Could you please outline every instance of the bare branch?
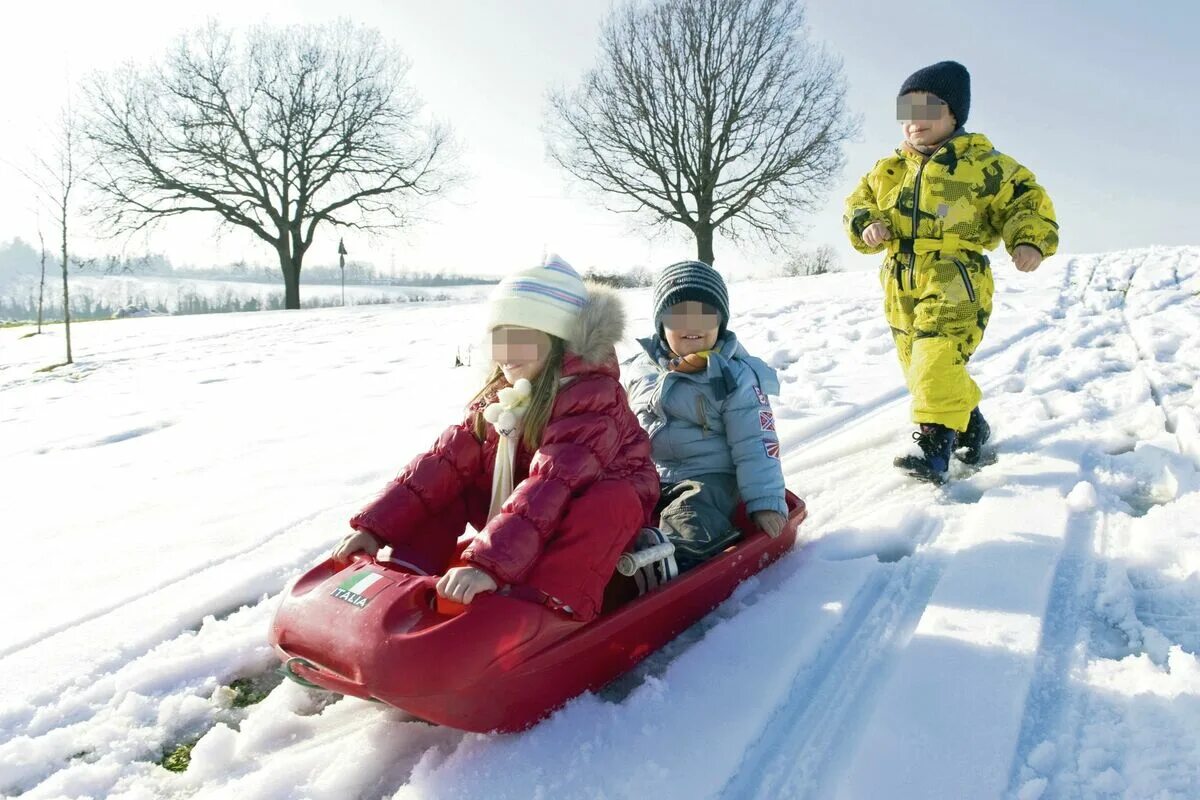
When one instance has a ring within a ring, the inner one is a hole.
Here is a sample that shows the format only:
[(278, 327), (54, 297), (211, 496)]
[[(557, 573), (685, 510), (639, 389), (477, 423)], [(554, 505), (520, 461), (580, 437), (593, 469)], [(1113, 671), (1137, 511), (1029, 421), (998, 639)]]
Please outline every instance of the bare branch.
[(550, 157), (575, 178), (615, 199), (617, 211), (644, 213), (655, 223), (679, 223), (696, 234), (700, 259), (712, 261), (711, 240), (717, 227), (734, 237), (745, 230), (776, 242), (794, 230), (795, 217), (812, 209), (842, 165), (842, 144), (856, 133), (857, 124), (845, 109), (845, 89), (839, 61), (806, 40), (802, 7), (797, 0), (657, 0), (649, 6), (630, 4), (613, 12), (603, 25), (600, 64), (588, 73), (574, 92), (552, 92), (545, 126)]

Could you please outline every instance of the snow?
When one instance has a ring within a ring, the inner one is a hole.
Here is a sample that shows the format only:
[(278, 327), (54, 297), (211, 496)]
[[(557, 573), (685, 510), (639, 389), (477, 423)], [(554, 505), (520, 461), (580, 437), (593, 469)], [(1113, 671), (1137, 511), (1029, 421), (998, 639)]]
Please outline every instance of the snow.
[[(598, 694), (583, 695), (527, 733), (470, 735), (413, 721), (400, 711), (269, 681), (276, 662), (264, 639), (280, 591), (346, 532), (346, 520), (458, 414), (480, 378), (479, 367), (454, 369), (455, 354), (480, 343), (475, 301), (94, 322), (74, 328), (75, 366), (37, 372), (62, 357), (61, 330), (22, 339), (28, 328), (0, 329), (0, 483), (11, 552), (0, 642), (0, 794), (37, 798), (620, 798), (1181, 798), (1200, 798), (1200, 247), (1164, 248), (1056, 258), (1028, 276), (997, 258), (996, 312), (971, 369), (983, 387), (998, 460), (979, 468), (958, 467), (944, 489), (914, 484), (889, 465), (908, 442), (907, 402), (872, 272), (732, 284), (733, 326), (750, 350), (779, 368), (784, 389), (775, 406), (789, 486), (810, 503), (801, 545), (639, 669)], [(632, 324), (622, 353), (650, 329), (647, 292), (625, 293)], [(242, 708), (229, 684), (244, 678), (267, 681), (267, 698)], [(177, 746), (195, 742), (189, 769), (172, 774), (155, 763)]]

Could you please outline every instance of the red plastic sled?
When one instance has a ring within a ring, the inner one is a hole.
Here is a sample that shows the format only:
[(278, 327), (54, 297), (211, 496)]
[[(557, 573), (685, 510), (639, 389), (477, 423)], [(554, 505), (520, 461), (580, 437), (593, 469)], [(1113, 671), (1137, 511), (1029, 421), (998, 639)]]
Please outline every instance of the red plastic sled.
[(270, 640), (292, 678), (336, 692), (381, 701), (428, 721), (474, 732), (515, 731), (529, 727), (574, 696), (601, 687), (620, 676), (728, 598), (738, 584), (790, 550), (806, 513), (804, 502), (788, 492), (789, 520), (782, 534), (773, 540), (755, 527), (740, 508), (735, 522), (746, 535), (718, 556), (644, 596), (633, 598), (632, 580), (616, 574), (608, 589), (604, 614), (590, 623), (578, 623), (540, 604), (500, 594), (482, 594), (460, 615), (439, 614), (434, 604), (436, 578), (413, 574), (360, 553), (343, 569), (329, 559), (303, 575), (284, 598), (273, 622)]

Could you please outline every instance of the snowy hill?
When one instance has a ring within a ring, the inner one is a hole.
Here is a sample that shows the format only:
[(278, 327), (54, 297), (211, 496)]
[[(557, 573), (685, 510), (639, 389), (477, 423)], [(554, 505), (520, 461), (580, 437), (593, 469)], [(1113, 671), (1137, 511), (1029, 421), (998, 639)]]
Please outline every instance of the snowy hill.
[[(60, 330), (22, 340), (27, 329), (0, 329), (0, 456), (9, 569), (0, 646), (0, 792), (30, 798), (611, 798), (1197, 798), (1200, 785), (1200, 247), (1056, 258), (1030, 276), (997, 262), (996, 314), (974, 363), (999, 458), (940, 489), (911, 483), (889, 465), (908, 437), (907, 404), (873, 272), (733, 285), (734, 328), (751, 351), (779, 368), (784, 389), (776, 404), (789, 484), (811, 507), (804, 543), (619, 685), (581, 698), (523, 735), (483, 736), (430, 727), (371, 703), (323, 698), (288, 682), (244, 708), (230, 683), (270, 686), (274, 659), (264, 640), (277, 595), (295, 572), (317, 559), (346, 531), (346, 520), (459, 413), (479, 377), (477, 369), (453, 369), (455, 352), (479, 341), (478, 305), (396, 306), (96, 322), (75, 329), (76, 367), (38, 374), (61, 355)], [(188, 771), (172, 774), (156, 764), (174, 746), (196, 742)], [(631, 335), (649, 332), (647, 293), (630, 292)]]

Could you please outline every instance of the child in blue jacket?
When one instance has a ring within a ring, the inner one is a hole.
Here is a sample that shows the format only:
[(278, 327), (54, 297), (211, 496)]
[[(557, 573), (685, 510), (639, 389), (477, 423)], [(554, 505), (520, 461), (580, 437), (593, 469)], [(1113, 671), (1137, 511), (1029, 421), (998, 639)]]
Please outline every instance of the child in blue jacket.
[(656, 283), (654, 302), (655, 336), (639, 340), (644, 351), (626, 362), (625, 382), (631, 405), (650, 437), (652, 453), (662, 485), (659, 526), (676, 546), (675, 557), (682, 572), (728, 547), (740, 535), (730, 519), (740, 499), (755, 523), (768, 534), (776, 537), (785, 526), (787, 510), (778, 439), (768, 395), (779, 393), (776, 371), (747, 353), (729, 329), (729, 299), (723, 279), (709, 264), (687, 260), (667, 267)]

